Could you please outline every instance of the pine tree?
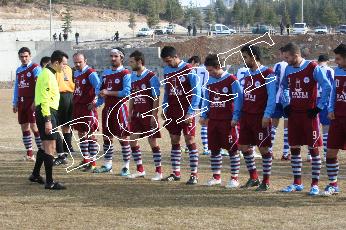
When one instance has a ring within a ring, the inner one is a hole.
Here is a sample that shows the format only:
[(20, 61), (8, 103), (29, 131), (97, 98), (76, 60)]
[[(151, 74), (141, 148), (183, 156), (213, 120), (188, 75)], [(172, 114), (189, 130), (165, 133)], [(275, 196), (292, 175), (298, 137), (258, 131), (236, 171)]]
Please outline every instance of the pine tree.
[(151, 28), (159, 23), (160, 20), (159, 15), (159, 14), (156, 2), (152, 0), (153, 1), (148, 1), (148, 6), (147, 23), (150, 28)]
[(135, 16), (133, 12), (131, 12), (128, 21), (129, 19), (129, 24), (128, 26), (132, 29), (133, 33), (133, 37), (134, 37), (134, 33), (136, 25), (136, 20)]
[(63, 14), (63, 22), (62, 28), (64, 33), (70, 33), (72, 32), (71, 27), (72, 29), (72, 21), (73, 19), (71, 11), (72, 11), (71, 6), (69, 2), (70, 1), (66, 1), (64, 5), (65, 11)]

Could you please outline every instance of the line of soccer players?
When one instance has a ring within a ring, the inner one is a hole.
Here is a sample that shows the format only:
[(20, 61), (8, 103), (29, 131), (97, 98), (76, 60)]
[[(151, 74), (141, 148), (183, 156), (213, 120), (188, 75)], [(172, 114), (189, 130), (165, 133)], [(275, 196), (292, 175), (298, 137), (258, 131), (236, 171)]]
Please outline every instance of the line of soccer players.
[[(110, 51), (111, 67), (98, 76), (95, 70), (89, 67), (85, 56), (81, 53), (74, 54), (73, 60), (76, 70), (73, 77), (75, 85), (73, 96), (73, 127), (78, 133), (83, 160), (79, 166), (85, 172), (103, 173), (112, 171), (112, 161), (114, 136), (118, 139), (122, 147), (123, 165), (120, 175), (135, 178), (145, 176), (141, 151), (137, 139), (147, 137), (152, 150), (155, 169), (154, 181), (179, 181), (181, 177), (180, 169), (181, 153), (180, 139), (182, 132), (189, 154), (190, 177), (186, 184), (193, 185), (198, 183), (198, 164), (199, 158), (195, 140), (196, 117), (200, 117), (199, 121), (202, 126), (204, 152), (210, 151), (212, 178), (206, 182), (208, 186), (221, 185), (222, 149), (226, 149), (230, 158), (230, 179), (226, 188), (239, 188), (240, 151), (244, 158), (249, 174), (249, 179), (241, 188), (257, 187), (255, 191), (265, 191), (269, 190), (273, 153), (272, 147), (280, 117), (285, 117), (283, 160), (291, 160), (294, 181), (281, 192), (302, 191), (304, 187), (301, 178), (302, 158), (300, 153), (302, 145), (307, 145), (310, 154), (312, 180), (309, 195), (320, 195), (318, 184), (321, 167), (321, 160), (318, 148), (323, 144), (319, 129), (319, 113), (324, 126), (329, 125), (326, 115), (331, 119), (330, 128), (324, 127), (323, 138), (325, 147), (327, 172), (330, 182), (322, 194), (329, 195), (336, 194), (340, 191), (337, 185), (338, 164), (337, 157), (338, 149), (343, 149), (346, 142), (346, 111), (343, 107), (346, 101), (346, 53), (346, 44), (341, 44), (334, 51), (336, 58), (335, 80), (333, 82), (333, 71), (325, 66), (327, 59), (324, 55), (319, 58), (319, 64), (302, 58), (299, 46), (292, 42), (279, 49), (282, 60), (271, 69), (261, 64), (261, 53), (258, 46), (249, 44), (242, 47), (241, 53), (247, 67), (239, 71), (238, 77), (223, 70), (221, 62), (216, 54), (207, 55), (203, 66), (195, 67), (181, 60), (174, 47), (166, 46), (161, 51), (161, 58), (166, 65), (164, 69), (164, 92), (162, 105), (159, 104), (160, 88), (160, 81), (153, 72), (145, 68), (145, 56), (137, 50), (129, 56), (129, 62), (132, 72), (123, 67), (125, 52), (120, 48), (115, 48)], [(39, 68), (35, 64), (22, 62), (22, 66), (17, 71), (17, 77), (13, 103), (14, 108), (22, 108), (19, 118), (26, 114), (31, 114), (29, 98), (35, 96), (28, 92), (39, 75)], [(172, 173), (164, 178), (161, 163), (161, 151), (156, 139), (161, 137), (158, 113), (162, 106), (161, 118), (165, 121), (163, 126), (168, 130), (171, 142), (171, 159)], [(98, 146), (95, 132), (99, 128), (96, 108), (104, 104), (102, 115), (102, 126), (104, 161), (101, 167), (96, 168)], [(260, 182), (255, 162), (254, 146), (257, 146), (262, 157), (263, 178)], [(137, 166), (137, 171), (131, 175), (129, 168), (131, 153)], [(27, 130), (23, 129), (23, 143), (28, 138)], [(32, 156), (32, 147), (27, 143), (28, 156)], [(25, 58), (20, 50), (19, 55), (21, 60)], [(32, 123), (29, 118), (24, 124)], [(25, 102), (26, 107), (19, 102)]]

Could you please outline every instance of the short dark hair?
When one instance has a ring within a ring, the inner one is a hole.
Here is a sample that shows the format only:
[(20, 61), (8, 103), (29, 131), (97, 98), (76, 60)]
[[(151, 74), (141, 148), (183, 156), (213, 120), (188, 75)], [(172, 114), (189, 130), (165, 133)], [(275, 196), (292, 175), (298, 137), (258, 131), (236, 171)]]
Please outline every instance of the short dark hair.
[(136, 62), (137, 61), (141, 61), (143, 66), (144, 64), (145, 66), (145, 61), (144, 54), (141, 52), (137, 50), (135, 51), (134, 52), (130, 54), (130, 58), (134, 58)]
[(85, 60), (86, 58), (85, 54), (80, 52), (77, 52), (73, 54), (73, 58), (77, 56), (82, 56)]
[(259, 61), (261, 60), (261, 52), (259, 47), (255, 45), (249, 44), (246, 45), (241, 48), (241, 52), (243, 53), (247, 53), (250, 56), (254, 55), (256, 60)]
[(162, 48), (161, 53), (161, 58), (172, 57), (178, 56), (177, 55), (177, 53), (175, 48), (171, 46), (166, 46)]
[(22, 53), (28, 52), (30, 56), (31, 54), (31, 52), (29, 48), (27, 47), (23, 47), (19, 49), (18, 54), (19, 55)]
[(192, 62), (197, 63), (201, 63), (201, 61), (200, 57), (195, 55), (196, 56), (192, 56), (187, 62), (191, 64)]
[(341, 55), (343, 58), (346, 58), (346, 44), (341, 43), (339, 46), (334, 49), (334, 53), (337, 54)]
[(40, 66), (43, 68), (45, 64), (49, 63), (51, 59), (51, 57), (45, 56), (41, 58), (40, 62)]
[(319, 54), (318, 61), (319, 62), (325, 62), (329, 61), (329, 56), (326, 54), (321, 54), (320, 56)]
[(64, 57), (68, 59), (68, 55), (64, 52), (60, 50), (56, 50), (52, 53), (51, 58), (51, 63), (53, 63), (57, 61), (60, 63), (62, 62), (63, 58)]
[(283, 47), (282, 52), (288, 52), (293, 55), (296, 54), (301, 54), (301, 50), (299, 46), (295, 43), (291, 42), (287, 44)]
[(220, 67), (220, 64), (218, 56), (215, 54), (209, 54), (205, 59), (204, 65), (207, 66), (211, 66), (217, 68), (215, 67)]

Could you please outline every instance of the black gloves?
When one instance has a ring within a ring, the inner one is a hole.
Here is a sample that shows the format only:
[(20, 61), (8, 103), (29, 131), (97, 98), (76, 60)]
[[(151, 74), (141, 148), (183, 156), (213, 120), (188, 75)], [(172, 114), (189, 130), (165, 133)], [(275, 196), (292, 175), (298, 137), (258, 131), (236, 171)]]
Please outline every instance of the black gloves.
[(308, 109), (307, 112), (307, 114), (309, 118), (316, 118), (316, 117), (321, 110), (320, 108), (316, 107), (312, 109)]
[(286, 105), (288, 106), (284, 107), (283, 111), (285, 115), (285, 116), (289, 117), (290, 113), (290, 109), (291, 111), (290, 106), (291, 105)]

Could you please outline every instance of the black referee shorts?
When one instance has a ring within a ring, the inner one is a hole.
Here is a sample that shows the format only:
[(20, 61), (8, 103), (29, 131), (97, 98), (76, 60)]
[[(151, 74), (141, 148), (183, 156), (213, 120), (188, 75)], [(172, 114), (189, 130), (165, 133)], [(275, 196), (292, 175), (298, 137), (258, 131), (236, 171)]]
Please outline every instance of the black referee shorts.
[[(40, 134), (40, 137), (42, 141), (47, 140), (56, 140), (59, 133), (58, 132), (50, 134), (47, 135), (45, 132), (45, 120), (43, 114), (42, 116), (41, 106), (37, 106), (36, 108), (36, 112), (35, 113), (37, 126)], [(50, 109), (51, 117), (52, 129), (53, 129), (57, 127), (57, 111), (51, 108)]]
[(72, 113), (73, 105), (72, 101), (73, 97), (73, 93), (67, 92), (65, 93), (60, 93), (60, 97), (58, 113), (58, 123), (59, 125), (63, 125), (71, 121), (72, 121)]

